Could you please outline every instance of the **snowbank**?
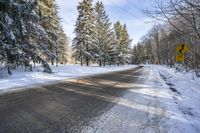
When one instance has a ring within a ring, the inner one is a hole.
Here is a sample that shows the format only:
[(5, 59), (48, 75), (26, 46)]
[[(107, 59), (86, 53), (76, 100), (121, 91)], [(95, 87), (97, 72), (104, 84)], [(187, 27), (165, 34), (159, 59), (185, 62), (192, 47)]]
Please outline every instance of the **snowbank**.
[(32, 87), (30, 86), (35, 85), (46, 84), (55, 83), (59, 81), (71, 78), (76, 78), (81, 76), (85, 76), (110, 72), (119, 71), (132, 68), (136, 66), (130, 65), (130, 66), (110, 67), (111, 66), (101, 67), (93, 66), (89, 67), (83, 66), (84, 67), (79, 66), (67, 65), (59, 65), (58, 67), (54, 66), (52, 66), (53, 73), (52, 74), (44, 73), (42, 72), (42, 68), (39, 67), (33, 70), (35, 71), (31, 72), (25, 72), (24, 69), (20, 69), (14, 70), (12, 76), (8, 75), (6, 69), (1, 66), (0, 69), (0, 93), (7, 92), (12, 90), (21, 89), (25, 87)]
[(178, 72), (172, 68), (168, 68), (160, 66), (155, 66), (155, 68), (167, 86), (168, 86), (166, 91), (172, 96), (173, 100), (174, 101), (169, 101), (165, 103), (169, 106), (166, 107), (174, 112), (176, 112), (173, 117), (180, 117), (185, 121), (182, 123), (176, 121), (170, 120), (168, 120), (168, 121), (171, 128), (170, 132), (176, 131), (177, 132), (186, 133), (190, 132), (191, 133), (195, 133), (200, 132), (200, 79), (196, 77), (194, 73), (190, 72), (182, 72), (184, 73)]
[(160, 66), (150, 65), (143, 68), (143, 74), (139, 77), (137, 82), (132, 83), (132, 88), (122, 97), (114, 100), (115, 106), (108, 111), (103, 114), (99, 117), (91, 121), (89, 126), (84, 127), (82, 131), (84, 133), (94, 133), (92, 132), (100, 133), (104, 132), (106, 133), (110, 132), (143, 133), (155, 133), (159, 132), (164, 133), (164, 132), (171, 133), (200, 133), (200, 85), (199, 79), (194, 79), (193, 74), (191, 73), (177, 73), (175, 70)]

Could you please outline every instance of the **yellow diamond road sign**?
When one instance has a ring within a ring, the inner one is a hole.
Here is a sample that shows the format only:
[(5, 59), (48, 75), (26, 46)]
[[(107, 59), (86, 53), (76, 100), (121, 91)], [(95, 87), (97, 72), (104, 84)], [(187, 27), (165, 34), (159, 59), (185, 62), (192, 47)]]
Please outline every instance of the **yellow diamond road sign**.
[(185, 56), (181, 54), (177, 54), (179, 55), (176, 55), (176, 61), (179, 62), (183, 62), (185, 58)]
[(176, 47), (176, 51), (181, 54), (182, 54), (188, 51), (189, 49), (189, 47), (185, 44), (181, 44)]

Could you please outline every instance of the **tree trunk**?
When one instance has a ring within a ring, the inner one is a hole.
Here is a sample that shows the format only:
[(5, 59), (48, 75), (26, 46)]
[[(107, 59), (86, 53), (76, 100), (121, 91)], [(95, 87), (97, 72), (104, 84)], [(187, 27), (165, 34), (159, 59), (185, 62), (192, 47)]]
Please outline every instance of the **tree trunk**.
[(83, 66), (83, 61), (81, 57), (81, 66)]
[(36, 66), (36, 62), (34, 58), (33, 62), (34, 64), (34, 69)]
[(55, 59), (51, 58), (51, 65), (54, 65), (54, 60)]
[(58, 67), (59, 60), (58, 57), (58, 53), (56, 53), (56, 57), (57, 55), (56, 60), (56, 67)]
[(7, 67), (8, 73), (10, 76), (12, 73), (10, 70), (10, 66)]
[(107, 61), (103, 61), (103, 64), (105, 68), (106, 62)]
[(100, 59), (99, 61), (99, 65), (101, 68), (102, 64), (102, 61)]
[(157, 38), (156, 43), (157, 50), (156, 48), (157, 52), (158, 63), (160, 66), (161, 61), (160, 63), (161, 59), (160, 58), (159, 46), (159, 42)]
[(86, 66), (89, 66), (89, 60), (87, 56), (86, 59)]
[(56, 58), (56, 67), (58, 67), (58, 58)]

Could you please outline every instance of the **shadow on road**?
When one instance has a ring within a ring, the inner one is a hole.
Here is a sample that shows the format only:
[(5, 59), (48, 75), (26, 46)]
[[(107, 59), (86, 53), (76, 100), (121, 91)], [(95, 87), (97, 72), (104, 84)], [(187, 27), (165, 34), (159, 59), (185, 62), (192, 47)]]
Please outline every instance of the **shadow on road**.
[[(112, 108), (115, 104), (119, 104), (115, 100), (121, 98), (133, 85), (141, 75), (142, 66), (137, 68), (121, 72), (112, 73), (89, 77), (81, 79), (64, 81), (64, 82), (52, 85), (35, 88), (16, 93), (7, 94), (0, 96), (0, 132), (17, 132), (21, 133), (34, 132), (80, 132), (82, 126), (87, 126), (90, 120), (98, 116)], [(132, 91), (142, 99), (151, 100), (152, 97), (144, 94), (140, 94)], [(130, 107), (125, 104), (120, 105), (132, 110), (139, 111), (147, 111), (145, 110), (139, 109), (132, 107)], [(140, 103), (136, 104), (140, 106)]]

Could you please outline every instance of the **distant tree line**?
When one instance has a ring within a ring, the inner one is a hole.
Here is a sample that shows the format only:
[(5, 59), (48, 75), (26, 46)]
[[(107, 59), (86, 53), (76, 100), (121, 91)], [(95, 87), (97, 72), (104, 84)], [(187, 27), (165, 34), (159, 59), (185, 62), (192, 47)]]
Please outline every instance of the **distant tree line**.
[(174, 67), (176, 63), (176, 46), (181, 43), (184, 43), (190, 46), (190, 51), (185, 54), (185, 59), (183, 65), (186, 70), (194, 70), (197, 76), (200, 76), (200, 0), (171, 0), (167, 1), (163, 0), (157, 0), (155, 3), (154, 8), (149, 10), (145, 10), (145, 13), (151, 17), (155, 18), (160, 21), (162, 21), (162, 25), (157, 23), (141, 40), (133, 49), (133, 54), (132, 63), (144, 63), (148, 62), (152, 64), (164, 64), (169, 66)]
[(107, 14), (104, 6), (102, 2), (98, 1), (93, 7), (92, 3), (92, 0), (84, 0), (80, 2), (77, 8), (78, 12), (78, 17), (75, 26), (74, 34), (75, 32), (75, 37), (73, 40), (73, 46), (72, 46), (74, 51), (73, 56), (76, 60), (78, 62), (82, 65), (85, 64), (88, 66), (92, 63), (97, 63), (100, 65), (98, 66), (107, 65), (118, 65), (122, 64), (123, 65), (127, 63), (131, 63), (131, 48), (130, 46), (132, 41), (129, 36), (126, 25), (122, 25), (119, 21), (112, 25)]
[(4, 64), (7, 68), (9, 73), (11, 74), (11, 70), (19, 67), (23, 67), (27, 70), (32, 70), (33, 65), (37, 63), (42, 64), (45, 72), (51, 72), (51, 69), (49, 65), (49, 61), (51, 64), (66, 63), (68, 60), (67, 54), (68, 44), (67, 38), (64, 32), (60, 23), (60, 19), (58, 13), (58, 7), (56, 4), (55, 0), (32, 0), (28, 1), (20, 0), (0, 0), (0, 64)]

